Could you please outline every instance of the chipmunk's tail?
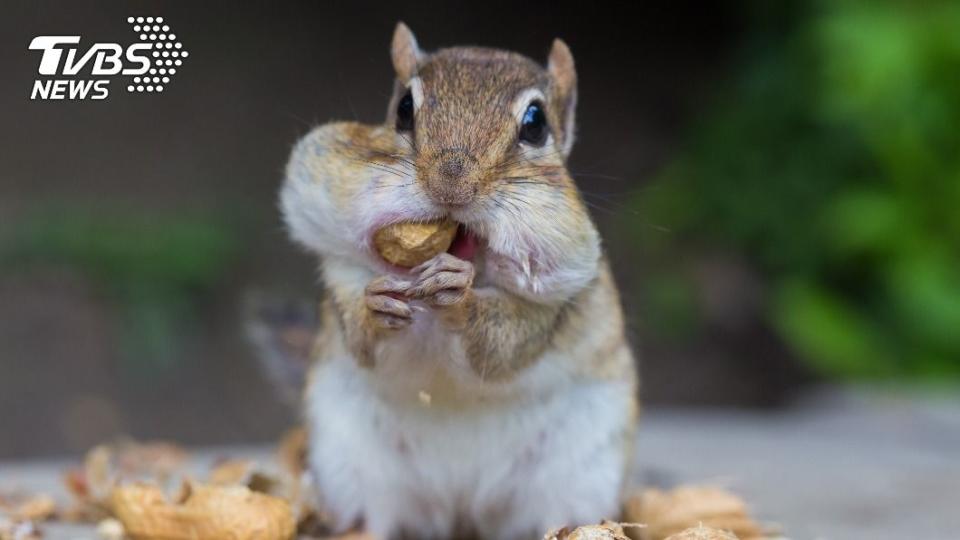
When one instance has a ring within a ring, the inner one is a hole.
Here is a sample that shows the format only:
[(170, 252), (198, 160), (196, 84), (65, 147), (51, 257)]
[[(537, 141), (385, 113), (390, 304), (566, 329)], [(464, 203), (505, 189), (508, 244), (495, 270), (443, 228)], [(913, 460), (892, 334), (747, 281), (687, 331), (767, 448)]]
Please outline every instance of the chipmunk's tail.
[(259, 365), (282, 399), (293, 406), (298, 406), (302, 395), (311, 358), (311, 352), (318, 329), (317, 303), (296, 301), (255, 294), (247, 298), (245, 313), (246, 335), (256, 350)]

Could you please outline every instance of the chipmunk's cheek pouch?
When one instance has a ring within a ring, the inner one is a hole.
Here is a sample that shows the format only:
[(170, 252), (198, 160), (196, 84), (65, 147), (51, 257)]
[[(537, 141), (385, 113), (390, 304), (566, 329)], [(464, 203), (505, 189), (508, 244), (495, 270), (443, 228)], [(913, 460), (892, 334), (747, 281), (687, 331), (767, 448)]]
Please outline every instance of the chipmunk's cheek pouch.
[(491, 246), (485, 253), (485, 273), (492, 282), (516, 294), (534, 301), (543, 302), (565, 301), (575, 294), (596, 277), (598, 271), (600, 255), (599, 242), (592, 227), (582, 237), (582, 243), (560, 243), (542, 238), (532, 238), (522, 246)]

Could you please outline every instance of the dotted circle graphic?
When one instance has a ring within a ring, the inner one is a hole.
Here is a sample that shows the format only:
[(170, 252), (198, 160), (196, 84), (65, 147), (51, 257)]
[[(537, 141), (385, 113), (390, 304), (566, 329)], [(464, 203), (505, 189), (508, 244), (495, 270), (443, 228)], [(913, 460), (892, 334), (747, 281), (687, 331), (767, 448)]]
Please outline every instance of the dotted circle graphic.
[[(149, 63), (144, 73), (131, 79), (133, 84), (128, 84), (125, 89), (131, 93), (143, 93), (162, 92), (171, 81), (171, 76), (175, 75), (178, 70), (171, 66), (183, 66), (183, 59), (189, 56), (176, 34), (172, 32), (170, 24), (164, 24), (164, 18), (157, 16), (129, 16), (126, 20), (138, 37), (141, 44), (149, 44), (150, 53), (146, 58)], [(148, 54), (145, 51), (139, 54)]]

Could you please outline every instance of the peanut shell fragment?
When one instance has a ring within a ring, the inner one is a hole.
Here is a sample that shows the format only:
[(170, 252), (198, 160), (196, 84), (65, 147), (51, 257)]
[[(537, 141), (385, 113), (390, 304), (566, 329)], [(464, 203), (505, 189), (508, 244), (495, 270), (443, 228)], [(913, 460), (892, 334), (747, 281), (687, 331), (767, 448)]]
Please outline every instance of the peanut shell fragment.
[(224, 486), (194, 485), (185, 500), (179, 504), (169, 502), (158, 487), (142, 484), (131, 484), (115, 488), (111, 496), (110, 503), (114, 515), (122, 524), (127, 536), (134, 540), (216, 540), (228, 538), (235, 540), (287, 540), (294, 537), (296, 524), (289, 504), (282, 499), (253, 491), (243, 486)]
[[(663, 540), (679, 533), (690, 533), (688, 529), (700, 527), (728, 531), (741, 540), (758, 540), (770, 537), (767, 530), (751, 517), (746, 503), (739, 497), (721, 488), (710, 486), (684, 485), (668, 491), (649, 489), (628, 498), (625, 505), (625, 520), (642, 523), (647, 527), (631, 531), (631, 536), (638, 540)], [(678, 539), (698, 538), (694, 536), (677, 536)], [(710, 540), (716, 537), (708, 536)]]
[(738, 540), (737, 536), (727, 531), (704, 526), (703, 524), (696, 527), (692, 527), (670, 536), (665, 540)]

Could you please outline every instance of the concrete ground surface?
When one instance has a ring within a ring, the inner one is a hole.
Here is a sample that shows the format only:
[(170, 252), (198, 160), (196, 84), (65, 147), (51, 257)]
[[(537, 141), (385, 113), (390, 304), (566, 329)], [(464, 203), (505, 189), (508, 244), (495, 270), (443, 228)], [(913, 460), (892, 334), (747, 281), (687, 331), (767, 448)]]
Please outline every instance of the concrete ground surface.
[[(786, 537), (796, 540), (955, 540), (960, 538), (960, 396), (932, 398), (873, 392), (828, 393), (812, 395), (797, 407), (784, 412), (730, 411), (663, 409), (648, 410), (644, 416), (638, 448), (638, 479), (646, 484), (667, 487), (681, 483), (713, 483), (727, 487), (746, 498), (759, 520), (780, 524)], [(0, 463), (0, 489), (22, 488), (65, 496), (60, 484), (61, 470), (77, 460)], [(270, 449), (263, 447), (208, 449), (197, 452), (197, 468), (217, 456), (253, 456), (268, 460)], [(45, 538), (57, 540), (96, 539), (93, 527), (51, 524), (45, 526)]]

